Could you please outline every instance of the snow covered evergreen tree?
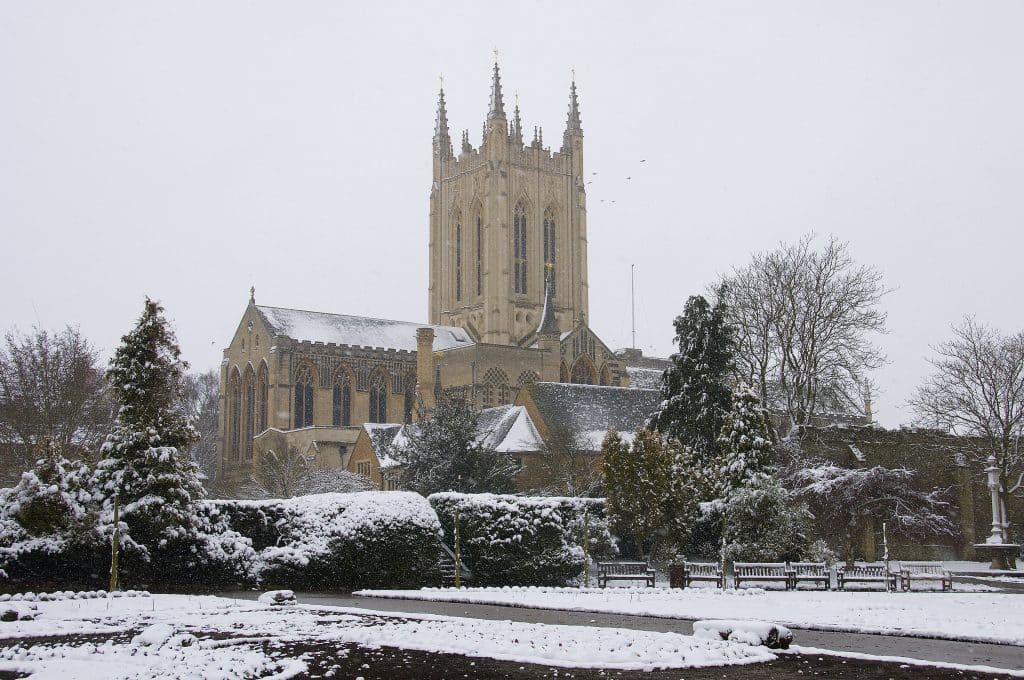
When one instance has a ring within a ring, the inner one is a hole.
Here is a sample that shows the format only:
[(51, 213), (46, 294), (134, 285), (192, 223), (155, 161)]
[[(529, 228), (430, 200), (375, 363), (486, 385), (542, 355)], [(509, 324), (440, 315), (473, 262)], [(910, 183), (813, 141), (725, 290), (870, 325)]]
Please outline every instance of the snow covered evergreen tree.
[(756, 478), (772, 473), (774, 451), (765, 411), (756, 395), (748, 389), (742, 388), (733, 395), (731, 409), (727, 415), (717, 440), (719, 455), (709, 472), (712, 478), (716, 495), (721, 498), (727, 498), (734, 490), (747, 486)]
[(772, 476), (760, 475), (750, 479), (743, 486), (734, 488), (722, 506), (723, 527), (726, 559), (742, 561), (797, 561), (803, 558), (810, 545), (810, 533), (813, 517), (805, 504), (793, 501), (788, 492)]
[(187, 365), (180, 359), (180, 348), (159, 304), (147, 298), (143, 313), (134, 329), (122, 338), (107, 375), (119, 407), (113, 430), (102, 447), (94, 478), (106, 515), (111, 511), (115, 495), (119, 496), (121, 520), (127, 527), (132, 541), (148, 550), (151, 558), (162, 552), (162, 563), (167, 557), (179, 556), (193, 548), (197, 527), (195, 502), (204, 497), (197, 465), (180, 450), (194, 441), (197, 435), (181, 408), (183, 372)]
[(479, 414), (461, 394), (443, 393), (432, 412), (428, 413), (421, 407), (417, 424), (404, 428), (404, 437), (392, 444), (391, 453), (401, 464), (401, 487), (426, 495), (446, 491), (456, 491), (464, 493), (514, 493), (514, 478), (517, 468), (508, 456), (494, 451), (485, 445), (479, 431)]
[(733, 366), (734, 344), (732, 329), (726, 324), (722, 306), (712, 307), (703, 296), (691, 296), (686, 303), (683, 314), (674, 321), (678, 351), (671, 358), (673, 365), (665, 372), (661, 391), (662, 401), (658, 409), (650, 418), (648, 426), (670, 439), (675, 439), (695, 453), (699, 462), (705, 463), (717, 454), (717, 439), (722, 427), (723, 419), (731, 404), (731, 393), (728, 385)]

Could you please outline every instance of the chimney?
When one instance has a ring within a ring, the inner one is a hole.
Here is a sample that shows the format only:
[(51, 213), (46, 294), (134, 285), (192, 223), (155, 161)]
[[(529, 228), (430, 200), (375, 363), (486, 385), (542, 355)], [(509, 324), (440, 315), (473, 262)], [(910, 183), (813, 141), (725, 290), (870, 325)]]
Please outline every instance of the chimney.
[(434, 364), (433, 343), (435, 335), (432, 327), (422, 327), (417, 329), (416, 335), (417, 339), (417, 397), (425, 410), (432, 410), (436, 406), (435, 399), (434, 382), (435, 371)]

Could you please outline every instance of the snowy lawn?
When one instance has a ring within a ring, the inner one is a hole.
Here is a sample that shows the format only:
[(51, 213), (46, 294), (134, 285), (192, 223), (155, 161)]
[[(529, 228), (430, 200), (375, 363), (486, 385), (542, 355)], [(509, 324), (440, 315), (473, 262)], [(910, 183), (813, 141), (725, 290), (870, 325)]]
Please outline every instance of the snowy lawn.
[(812, 591), (781, 592), (758, 589), (735, 590), (699, 589), (673, 590), (662, 588), (512, 588), (425, 589), (410, 591), (361, 591), (354, 594), (375, 597), (506, 605), (538, 608), (654, 616), (685, 619), (748, 619), (769, 621), (790, 627), (886, 634), (1024, 645), (1024, 595), (977, 593), (914, 592), (908, 593)]
[(480, 620), (420, 615), (385, 616), (377, 612), (297, 605), (280, 606), (208, 596), (156, 595), (151, 597), (32, 602), (34, 619), (0, 623), (0, 670), (32, 673), (32, 678), (200, 678), (208, 680), (247, 677), (288, 678), (307, 670), (301, 655), (292, 659), (279, 652), (283, 643), (298, 642), (337, 643), (342, 656), (341, 645), (385, 646), (565, 667), (627, 669), (677, 668), (747, 664), (775, 659), (766, 648), (669, 633)]

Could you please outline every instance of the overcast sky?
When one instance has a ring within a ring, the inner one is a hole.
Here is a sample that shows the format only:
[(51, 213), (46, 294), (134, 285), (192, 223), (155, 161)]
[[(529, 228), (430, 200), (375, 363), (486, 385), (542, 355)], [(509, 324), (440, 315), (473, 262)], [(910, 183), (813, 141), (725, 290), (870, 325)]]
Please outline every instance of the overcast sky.
[(612, 348), (630, 345), (630, 264), (637, 265), (637, 343), (650, 355), (672, 352), (672, 320), (687, 298), (751, 255), (811, 231), (848, 240), (858, 261), (879, 267), (895, 291), (886, 299), (890, 333), (878, 339), (891, 363), (877, 374), (876, 416), (887, 426), (911, 420), (903, 402), (927, 370), (928, 345), (947, 337), (949, 324), (968, 312), (1009, 332), (1024, 328), (1020, 267), (1024, 211), (1024, 6), (1022, 2), (481, 3), (299, 2), (8, 2), (0, 3), (0, 328), (75, 325), (107, 354), (138, 317), (145, 294), (164, 302), (187, 359), (197, 369), (216, 367), (255, 285), (258, 303), (416, 321), (426, 321), (430, 150), (439, 74), (444, 73), (453, 138), (467, 127), (476, 146), (487, 108), (492, 51), (498, 48), (507, 101), (518, 91), (526, 129), (543, 125), (546, 144), (558, 147), (564, 126), (571, 69), (575, 68), (582, 110), (587, 173), (596, 172), (588, 194), (591, 325)]

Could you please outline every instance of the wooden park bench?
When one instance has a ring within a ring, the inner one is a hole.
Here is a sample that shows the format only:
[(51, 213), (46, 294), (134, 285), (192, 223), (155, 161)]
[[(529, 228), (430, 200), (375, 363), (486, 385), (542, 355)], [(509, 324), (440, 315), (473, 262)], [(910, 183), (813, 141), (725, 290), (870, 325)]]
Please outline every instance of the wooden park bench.
[(683, 588), (691, 587), (692, 583), (696, 581), (705, 581), (715, 583), (718, 588), (724, 588), (724, 577), (721, 564), (717, 563), (687, 562), (683, 562), (684, 574), (684, 579)]
[(645, 562), (616, 561), (618, 562), (597, 562), (598, 570), (597, 578), (599, 587), (607, 587), (608, 580), (643, 580), (650, 587), (655, 587), (655, 571)]
[(831, 586), (831, 571), (824, 562), (790, 562), (789, 569), (791, 580), (790, 585), (791, 589), (796, 589), (797, 584), (803, 582), (824, 585), (825, 590), (830, 590)]
[(943, 591), (952, 591), (952, 578), (950, 572), (944, 568), (940, 562), (905, 562), (900, 564), (900, 578), (902, 590), (907, 591), (911, 590), (911, 581), (940, 581)]
[(734, 582), (736, 588), (740, 588), (741, 583), (748, 581), (763, 582), (783, 582), (788, 591), (791, 586), (791, 576), (786, 563), (766, 563), (744, 562), (734, 562)]
[(845, 583), (879, 583), (885, 590), (887, 581), (890, 590), (895, 591), (897, 586), (897, 577), (899, 573), (899, 563), (892, 563), (887, 572), (885, 563), (854, 563), (854, 566), (837, 565), (837, 585), (839, 590), (845, 590)]

